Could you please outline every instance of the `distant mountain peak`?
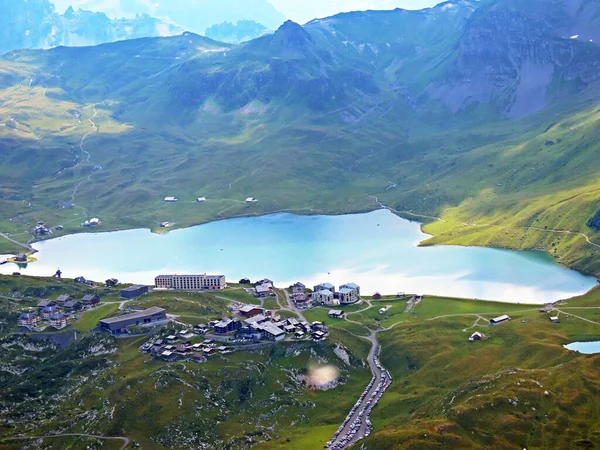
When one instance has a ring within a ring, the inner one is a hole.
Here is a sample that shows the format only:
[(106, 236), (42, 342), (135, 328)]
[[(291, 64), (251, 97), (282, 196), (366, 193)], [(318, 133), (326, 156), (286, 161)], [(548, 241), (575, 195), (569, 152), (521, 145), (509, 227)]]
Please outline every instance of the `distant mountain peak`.
[(288, 20), (281, 25), (274, 35), (274, 40), (278, 41), (284, 48), (294, 48), (303, 47), (309, 43), (313, 43), (313, 39), (309, 33), (299, 24), (290, 20)]

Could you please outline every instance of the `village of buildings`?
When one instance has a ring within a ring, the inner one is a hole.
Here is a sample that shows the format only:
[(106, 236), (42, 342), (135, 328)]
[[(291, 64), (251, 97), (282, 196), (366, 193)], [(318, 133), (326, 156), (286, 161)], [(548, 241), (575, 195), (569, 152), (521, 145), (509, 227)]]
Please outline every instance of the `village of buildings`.
[[(171, 322), (177, 323), (177, 316), (169, 314), (165, 308), (156, 307), (135, 311), (129, 311), (121, 315), (100, 320), (95, 331), (106, 332), (119, 336), (129, 336), (134, 333), (142, 335), (145, 328), (156, 337), (141, 350), (167, 360), (183, 358), (200, 361), (209, 355), (231, 351), (235, 348), (264, 343), (273, 343), (286, 340), (321, 342), (327, 339), (330, 330), (321, 322), (308, 322), (299, 318), (282, 317), (273, 309), (268, 309), (258, 305), (232, 302), (231, 315), (192, 326), (180, 324), (182, 329), (176, 333), (163, 336), (163, 326)], [(68, 295), (61, 295), (55, 300), (41, 300), (34, 311), (25, 312), (18, 317), (18, 325), (33, 332), (39, 332), (49, 329), (61, 330), (77, 319), (78, 314), (101, 304), (101, 295), (89, 293), (78, 300)], [(196, 292), (225, 290), (228, 286), (224, 275), (156, 275), (154, 286), (136, 285), (120, 290), (120, 298), (125, 301), (136, 299), (151, 291), (183, 291)], [(353, 304), (360, 300), (360, 287), (353, 283), (342, 285), (337, 291), (331, 283), (324, 283), (314, 286), (312, 291), (299, 282), (289, 287), (288, 293), (295, 306), (300, 310), (317, 306), (332, 306)], [(271, 280), (265, 279), (252, 283), (247, 279), (241, 279), (240, 283), (248, 293), (259, 299), (276, 296), (274, 285)], [(330, 309), (328, 316), (334, 319), (344, 318), (343, 310)], [(78, 276), (75, 282), (93, 285), (90, 281)], [(119, 280), (111, 279), (104, 283), (109, 286), (116, 286)], [(201, 336), (205, 339), (201, 342), (197, 342)]]
[[(330, 330), (324, 323), (316, 321), (311, 323), (298, 317), (282, 317), (277, 310), (261, 306), (265, 298), (277, 296), (273, 282), (267, 279), (251, 283), (249, 279), (241, 279), (240, 284), (246, 292), (261, 300), (261, 305), (231, 302), (229, 315), (192, 326), (177, 322), (177, 315), (170, 315), (166, 309), (157, 306), (142, 310), (127, 311), (117, 316), (101, 319), (95, 331), (106, 332), (121, 337), (137, 334), (148, 334), (154, 337), (141, 349), (156, 357), (171, 361), (181, 358), (202, 361), (208, 356), (263, 344), (271, 344), (282, 341), (303, 341), (320, 342), (326, 340)], [(24, 312), (18, 318), (18, 325), (33, 332), (39, 332), (49, 329), (61, 330), (77, 319), (78, 315), (101, 304), (101, 295), (92, 292), (77, 299), (67, 295), (61, 295), (55, 300), (41, 300), (33, 311)], [(334, 307), (354, 304), (361, 300), (360, 287), (354, 283), (343, 284), (336, 290), (335, 286), (326, 282), (313, 286), (312, 290), (298, 281), (286, 290), (286, 295), (297, 311), (320, 306), (332, 307), (327, 316), (335, 320), (344, 318), (344, 311)], [(120, 301), (135, 300), (151, 291), (186, 291), (190, 292), (221, 291), (228, 288), (225, 275), (198, 274), (194, 275), (156, 275), (154, 286), (134, 285), (120, 291)], [(490, 325), (497, 325), (510, 320), (510, 316), (502, 315), (489, 321)], [(476, 331), (469, 338), (470, 342), (486, 339), (485, 334)], [(93, 286), (93, 282), (77, 277), (76, 282)], [(179, 324), (177, 332), (173, 333), (172, 327), (164, 328), (169, 323)], [(108, 286), (117, 286), (118, 280), (110, 279), (104, 283)], [(408, 303), (421, 301), (422, 296), (414, 296)], [(378, 313), (383, 315), (391, 306), (381, 307)], [(558, 322), (558, 317), (550, 317), (551, 322)], [(375, 293), (374, 298), (382, 297)]]

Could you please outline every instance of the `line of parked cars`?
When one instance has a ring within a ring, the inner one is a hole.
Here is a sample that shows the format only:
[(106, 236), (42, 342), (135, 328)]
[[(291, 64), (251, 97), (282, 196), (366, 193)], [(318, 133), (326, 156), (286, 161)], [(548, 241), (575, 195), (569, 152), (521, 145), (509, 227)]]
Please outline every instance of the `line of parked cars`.
[[(392, 378), (388, 371), (382, 368), (378, 358), (375, 355), (374, 360), (376, 366), (381, 372), (381, 379), (375, 390), (367, 400), (367, 397), (377, 379), (374, 376), (342, 424), (334, 434), (331, 440), (326, 443), (324, 449), (341, 450), (353, 441), (361, 428), (363, 419), (364, 419), (367, 426), (366, 430), (363, 434), (359, 434), (356, 442), (370, 435), (373, 427), (370, 418), (372, 410), (381, 398), (386, 389), (391, 385)], [(339, 437), (344, 431), (351, 420), (352, 422), (349, 427), (350, 431), (343, 435), (337, 443)], [(363, 403), (365, 402), (363, 409), (359, 411), (357, 416), (352, 420), (356, 413)]]

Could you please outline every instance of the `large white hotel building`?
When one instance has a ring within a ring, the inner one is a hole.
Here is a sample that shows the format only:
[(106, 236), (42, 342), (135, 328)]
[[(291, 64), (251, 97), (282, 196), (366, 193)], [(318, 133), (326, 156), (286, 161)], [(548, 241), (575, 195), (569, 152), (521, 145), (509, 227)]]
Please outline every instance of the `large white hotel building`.
[(160, 275), (155, 278), (155, 288), (160, 289), (188, 290), (192, 291), (197, 290), (220, 290), (227, 287), (225, 277), (224, 275), (212, 275), (202, 274), (200, 275)]

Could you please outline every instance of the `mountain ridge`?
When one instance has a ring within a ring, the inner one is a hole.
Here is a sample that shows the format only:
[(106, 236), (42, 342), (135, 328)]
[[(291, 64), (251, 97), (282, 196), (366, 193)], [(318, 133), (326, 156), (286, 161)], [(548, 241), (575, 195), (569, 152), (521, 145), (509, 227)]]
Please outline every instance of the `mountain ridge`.
[[(562, 36), (557, 20), (567, 29), (593, 29), (596, 20), (588, 1), (573, 9), (567, 0), (555, 0), (549, 5), (536, 0), (521, 8), (511, 0), (490, 0), (486, 2), (456, 2), (421, 11), (398, 10), (341, 14), (300, 26), (289, 21), (272, 34), (237, 45), (218, 43), (189, 33), (169, 38), (148, 38), (77, 49), (65, 48), (11, 53), (0, 60), (3, 81), (0, 137), (10, 144), (3, 159), (11, 166), (24, 148), (49, 146), (46, 169), (34, 164), (35, 171), (7, 173), (3, 196), (8, 218), (23, 214), (32, 220), (46, 214), (67, 222), (51, 205), (72, 194), (74, 184), (80, 183), (73, 201), (91, 214), (101, 215), (108, 227), (152, 227), (166, 220), (187, 226), (211, 220), (248, 214), (248, 207), (235, 201), (251, 193), (263, 199), (250, 213), (284, 210), (336, 213), (363, 211), (378, 207), (370, 195), (399, 211), (443, 218), (449, 226), (426, 225), (437, 235), (434, 242), (546, 249), (562, 261), (589, 273), (600, 273), (600, 261), (584, 238), (565, 235), (558, 239), (534, 228), (557, 230), (565, 227), (597, 239), (599, 234), (585, 225), (596, 212), (595, 157), (598, 114), (594, 108), (600, 93), (598, 46), (588, 40)], [(161, 201), (167, 191), (183, 197), (217, 196), (202, 209), (181, 203), (167, 219)], [(94, 164), (82, 164), (81, 138), (92, 131), (86, 119), (93, 116), (98, 131), (88, 136), (83, 145), (94, 149)], [(42, 180), (33, 187), (20, 183), (16, 174), (35, 175)], [(42, 205), (43, 214), (24, 210), (20, 202)], [(546, 77), (536, 76), (538, 64), (545, 68)], [(65, 151), (76, 162), (65, 165)], [(563, 208), (571, 208), (568, 221)], [(81, 231), (71, 226), (66, 232)]]

